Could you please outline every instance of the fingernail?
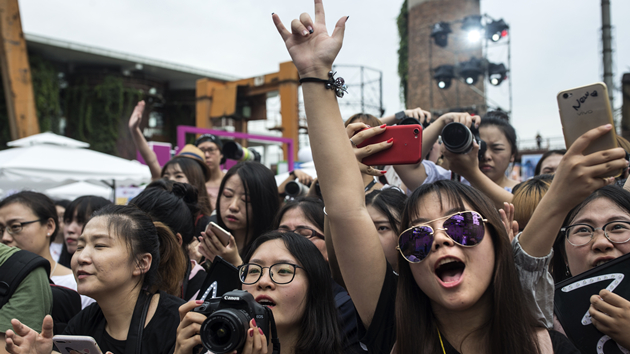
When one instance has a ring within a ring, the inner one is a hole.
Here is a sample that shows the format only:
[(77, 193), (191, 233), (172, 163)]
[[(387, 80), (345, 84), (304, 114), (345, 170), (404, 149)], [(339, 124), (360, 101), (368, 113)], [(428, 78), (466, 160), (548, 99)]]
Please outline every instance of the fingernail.
[(252, 319), (252, 323), (255, 328), (257, 326), (256, 323), (255, 319)]
[(308, 30), (304, 30), (302, 33), (303, 36), (307, 36), (309, 34)]
[(387, 140), (387, 143), (393, 143), (394, 139), (395, 138), (389, 138), (391, 139)]
[(272, 16), (276, 13), (272, 12)]
[(311, 35), (314, 31), (312, 26), (308, 26), (307, 28), (310, 34), (311, 32)]
[(195, 303), (198, 304), (203, 304), (204, 302), (204, 300), (196, 300)]
[(349, 18), (349, 16), (347, 16), (346, 21), (346, 23)]
[(257, 328), (259, 329), (259, 332), (262, 336), (263, 334), (263, 330), (261, 328)]
[(381, 171), (380, 173), (384, 175), (385, 173), (386, 175), (387, 171)]
[(611, 124), (606, 124), (604, 127), (607, 129), (611, 128), (612, 127)]
[(475, 116), (475, 114), (474, 113), (470, 113), (470, 116)]
[(383, 124), (379, 127), (381, 128), (385, 128), (387, 125), (388, 124)]
[(249, 332), (249, 336), (252, 337), (253, 337), (254, 334), (253, 329), (250, 329)]

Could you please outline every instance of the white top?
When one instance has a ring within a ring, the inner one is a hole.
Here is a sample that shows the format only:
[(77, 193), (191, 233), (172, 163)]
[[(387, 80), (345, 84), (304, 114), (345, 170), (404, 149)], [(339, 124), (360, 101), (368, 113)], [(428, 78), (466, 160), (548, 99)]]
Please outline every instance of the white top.
[(51, 243), (50, 246), (50, 252), (53, 259), (53, 260), (57, 262), (59, 259), (62, 249), (63, 244), (61, 243)]
[[(69, 274), (62, 276), (51, 276), (51, 280), (57, 285), (72, 289), (76, 291), (77, 289), (77, 284), (73, 274)], [(81, 296), (82, 309), (96, 301), (89, 297), (83, 295), (79, 295)]]

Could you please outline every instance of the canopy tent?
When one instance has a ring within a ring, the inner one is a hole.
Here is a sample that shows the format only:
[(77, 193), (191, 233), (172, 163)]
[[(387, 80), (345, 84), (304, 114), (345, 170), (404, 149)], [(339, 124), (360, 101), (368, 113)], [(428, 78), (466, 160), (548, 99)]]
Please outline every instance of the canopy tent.
[(137, 185), (150, 182), (151, 178), (148, 166), (132, 161), (106, 154), (86, 149), (89, 144), (50, 133), (44, 133), (7, 143), (8, 146), (17, 146), (0, 152), (0, 189), (7, 193), (24, 189), (34, 190), (42, 192), (48, 189), (61, 186), (80, 181), (90, 182), (98, 185), (104, 183), (111, 187), (131, 185)]
[(45, 190), (43, 193), (54, 199), (62, 199), (73, 200), (81, 196), (89, 195), (101, 197), (112, 200), (113, 189), (103, 184), (98, 185), (91, 183), (81, 181)]

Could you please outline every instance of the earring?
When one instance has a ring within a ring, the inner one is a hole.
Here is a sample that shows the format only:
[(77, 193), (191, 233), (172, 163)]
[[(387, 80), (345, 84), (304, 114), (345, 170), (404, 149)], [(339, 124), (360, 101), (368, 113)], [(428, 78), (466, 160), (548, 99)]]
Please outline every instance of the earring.
[(568, 264), (566, 264), (566, 268), (565, 275), (569, 277), (571, 276), (571, 274)]
[(50, 236), (52, 234), (48, 233), (47, 232), (47, 236)]

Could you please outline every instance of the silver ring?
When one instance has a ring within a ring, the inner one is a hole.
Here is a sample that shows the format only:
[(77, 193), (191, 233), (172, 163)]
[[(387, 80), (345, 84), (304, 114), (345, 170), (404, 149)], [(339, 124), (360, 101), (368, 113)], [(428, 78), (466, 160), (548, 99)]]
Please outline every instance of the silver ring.
[(352, 146), (356, 148), (357, 146), (351, 138), (349, 140), (352, 145)]

